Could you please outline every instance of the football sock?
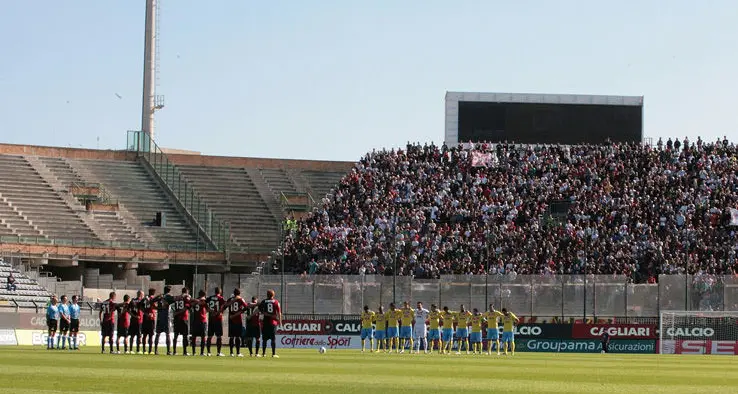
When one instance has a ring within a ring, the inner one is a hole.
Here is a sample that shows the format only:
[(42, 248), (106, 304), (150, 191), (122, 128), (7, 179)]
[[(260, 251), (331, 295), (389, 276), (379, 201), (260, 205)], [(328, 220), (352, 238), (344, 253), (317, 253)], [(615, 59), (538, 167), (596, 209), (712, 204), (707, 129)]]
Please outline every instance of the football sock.
[[(187, 335), (183, 335), (182, 338), (183, 350), (183, 354), (186, 355), (187, 355), (188, 342), (188, 338)], [(176, 342), (174, 344), (176, 347)], [(194, 348), (193, 350), (193, 355), (194, 353)]]
[(154, 342), (154, 349), (155, 353), (158, 353), (158, 346), (159, 342), (160, 334), (156, 334), (155, 338), (153, 342)]
[(115, 342), (116, 350), (117, 351), (121, 350), (120, 349), (120, 337), (118, 337)]
[(219, 355), (221, 353), (222, 345), (222, 337), (217, 337), (216, 342), (217, 350)]
[(264, 340), (262, 344), (262, 355), (264, 356), (266, 354), (267, 340)]
[[(245, 341), (247, 341), (247, 345), (249, 352), (250, 355), (253, 355), (253, 339), (250, 338)], [(258, 353), (258, 348), (257, 351)]]
[(192, 355), (196, 354), (196, 337), (192, 337), (191, 340)]
[[(200, 349), (200, 353), (202, 354), (206, 354), (204, 353), (205, 349), (205, 337), (201, 337)], [(194, 354), (194, 349), (193, 352)]]
[(236, 337), (234, 341), (235, 341), (236, 353), (236, 354), (240, 354), (241, 344), (241, 338)]
[(235, 338), (231, 337), (229, 337), (229, 342), (230, 354), (233, 354), (233, 350), (235, 343)]
[[(177, 343), (179, 336), (179, 334), (174, 334), (173, 347), (173, 354), (176, 354), (177, 348)], [(186, 351), (186, 345), (185, 347), (185, 353)], [(183, 342), (184, 344), (184, 341)], [(168, 350), (169, 352), (169, 349)]]
[(170, 352), (171, 344), (171, 338), (169, 333), (166, 333), (165, 336), (166, 340), (167, 352), (168, 354)]
[(515, 351), (515, 342), (513, 341), (510, 342), (511, 352), (514, 353)]
[(127, 353), (128, 349), (128, 346), (126, 341), (124, 337), (123, 343), (124, 341), (124, 353)]
[(210, 354), (211, 352), (211, 343), (212, 337), (207, 337), (207, 353)]
[(111, 335), (109, 338), (109, 344), (110, 352), (113, 352), (113, 338)]
[(271, 341), (271, 345), (272, 355), (274, 356), (276, 353), (276, 343), (275, 339), (272, 339)]

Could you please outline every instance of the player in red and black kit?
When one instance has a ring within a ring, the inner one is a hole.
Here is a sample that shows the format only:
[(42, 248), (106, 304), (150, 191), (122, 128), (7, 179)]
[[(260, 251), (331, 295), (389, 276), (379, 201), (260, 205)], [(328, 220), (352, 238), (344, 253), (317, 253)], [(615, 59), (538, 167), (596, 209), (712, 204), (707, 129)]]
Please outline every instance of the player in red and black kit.
[(116, 292), (110, 292), (108, 299), (101, 303), (100, 308), (99, 317), (101, 324), (101, 343), (102, 353), (105, 353), (105, 339), (107, 336), (109, 343), (110, 351), (111, 355), (115, 351), (113, 350), (115, 318), (115, 314), (117, 307), (116, 300)]
[(148, 342), (148, 353), (152, 355), (155, 326), (157, 319), (157, 306), (154, 300), (156, 292), (155, 288), (150, 288), (148, 292), (148, 296), (144, 297), (139, 305), (143, 312), (142, 332), (143, 352), (146, 353), (146, 345)]
[(143, 318), (143, 309), (141, 308), (143, 299), (143, 292), (139, 290), (136, 297), (129, 302), (128, 306), (128, 310), (131, 315), (131, 323), (128, 331), (129, 341), (129, 353), (134, 354), (133, 345), (135, 338), (136, 346), (135, 353), (140, 353), (140, 346)]
[(207, 307), (209, 313), (209, 320), (207, 334), (207, 355), (211, 356), (211, 341), (213, 336), (216, 336), (217, 348), (217, 356), (224, 356), (221, 351), (222, 347), (223, 325), (223, 311), (225, 307), (226, 301), (221, 294), (222, 292), (220, 288), (216, 286), (214, 294), (206, 299)]
[(124, 295), (123, 303), (117, 305), (118, 316), (117, 323), (116, 353), (116, 354), (120, 354), (120, 341), (122, 337), (124, 344), (124, 353), (125, 355), (128, 351), (127, 341), (128, 331), (130, 327), (131, 319), (130, 313), (128, 309), (130, 301), (130, 295)]
[(192, 316), (191, 325), (191, 338), (192, 354), (195, 355), (197, 337), (200, 338), (200, 355), (204, 356), (206, 334), (207, 330), (207, 325), (208, 309), (206, 299), (206, 294), (204, 290), (200, 290), (198, 294), (198, 298), (191, 301)]
[(176, 299), (173, 304), (173, 326), (174, 330), (173, 351), (172, 355), (176, 355), (177, 341), (178, 337), (182, 334), (183, 355), (187, 357), (189, 330), (188, 324), (189, 322), (189, 313), (191, 298), (189, 294), (189, 290), (185, 287), (183, 287), (181, 296)]
[(232, 296), (226, 303), (225, 307), (229, 312), (229, 318), (228, 329), (230, 353), (232, 358), (234, 355), (233, 350), (236, 346), (236, 357), (244, 357), (240, 352), (241, 346), (241, 338), (244, 330), (242, 315), (250, 305), (240, 296), (240, 289), (235, 289)]
[(249, 350), (250, 356), (254, 357), (253, 346), (255, 340), (255, 348), (256, 352), (254, 356), (259, 357), (260, 342), (261, 334), (261, 322), (259, 316), (258, 301), (257, 297), (252, 297), (251, 302), (252, 307), (250, 307), (246, 313), (247, 316), (246, 321), (246, 331), (244, 340)]
[(267, 299), (261, 301), (259, 305), (259, 312), (263, 315), (262, 338), (262, 357), (265, 357), (267, 342), (271, 339), (272, 357), (277, 358), (276, 351), (276, 333), (277, 327), (282, 325), (282, 314), (279, 302), (274, 298), (275, 294), (274, 290), (267, 290)]

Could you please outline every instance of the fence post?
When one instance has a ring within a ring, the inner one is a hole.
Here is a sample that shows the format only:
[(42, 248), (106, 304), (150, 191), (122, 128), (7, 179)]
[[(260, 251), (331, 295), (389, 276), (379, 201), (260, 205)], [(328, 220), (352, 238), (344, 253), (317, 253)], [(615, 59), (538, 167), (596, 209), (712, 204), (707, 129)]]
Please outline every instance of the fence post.
[(534, 316), (534, 311), (533, 313), (534, 305), (534, 298), (535, 294), (534, 293), (534, 284), (533, 277), (531, 274), (530, 279), (529, 287), (530, 301), (530, 317)]
[(314, 276), (313, 284), (312, 299), (312, 313), (315, 314), (316, 312), (316, 307), (315, 309), (316, 301), (316, 297), (315, 292), (316, 294), (316, 288), (317, 276)]
[(561, 294), (561, 298), (560, 302), (561, 306), (561, 319), (563, 323), (564, 321), (564, 316), (565, 312), (564, 308), (565, 290), (565, 283), (562, 277), (561, 280), (561, 290), (562, 290)]
[(629, 287), (628, 278), (626, 278), (625, 281), (624, 300), (624, 314), (626, 322), (627, 324), (628, 320), (628, 297)]
[(468, 292), (469, 290), (469, 302), (468, 304), (470, 309), (472, 309), (472, 303), (473, 295), (472, 297), (473, 289), (473, 284), (471, 278), (467, 278), (469, 281)]

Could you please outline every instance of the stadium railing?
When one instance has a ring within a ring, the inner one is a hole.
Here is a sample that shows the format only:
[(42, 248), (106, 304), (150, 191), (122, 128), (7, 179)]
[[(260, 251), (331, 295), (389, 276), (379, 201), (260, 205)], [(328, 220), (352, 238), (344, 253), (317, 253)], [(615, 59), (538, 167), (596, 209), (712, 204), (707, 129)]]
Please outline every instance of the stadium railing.
[(161, 181), (178, 201), (186, 212), (193, 220), (198, 232), (197, 239), (204, 237), (220, 251), (227, 253), (232, 250), (241, 250), (233, 241), (227, 221), (215, 214), (199, 196), (192, 185), (186, 180), (174, 163), (170, 161), (168, 157), (146, 133), (141, 131), (128, 131), (128, 150), (135, 152), (149, 164)]
[(635, 321), (646, 318), (658, 318), (660, 310), (738, 310), (738, 279), (733, 276), (705, 275), (660, 275), (657, 284), (634, 284), (625, 276), (599, 275), (481, 275), (450, 275), (434, 280), (398, 276), (344, 275), (270, 275), (202, 274), (195, 277), (195, 288), (208, 290), (218, 286), (226, 290), (239, 286), (246, 295), (263, 296), (268, 288), (275, 290), (287, 314), (359, 314), (365, 304), (374, 309), (392, 302), (421, 301), (428, 306), (432, 303), (454, 309), (463, 304), (468, 308), (487, 309), (487, 305), (492, 304), (499, 309), (504, 307), (526, 316), (554, 317), (560, 320), (617, 317)]

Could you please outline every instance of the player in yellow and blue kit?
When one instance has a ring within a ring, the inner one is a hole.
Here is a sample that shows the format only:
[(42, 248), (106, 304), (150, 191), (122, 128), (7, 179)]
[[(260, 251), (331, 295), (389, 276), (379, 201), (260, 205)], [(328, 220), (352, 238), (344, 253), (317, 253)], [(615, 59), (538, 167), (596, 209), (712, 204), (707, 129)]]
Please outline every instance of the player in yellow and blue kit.
[(394, 303), (390, 303), (390, 310), (384, 315), (386, 316), (387, 328), (388, 352), (392, 352), (391, 351), (393, 347), (399, 352), (399, 331), (398, 326), (401, 315), (401, 311), (397, 309)]
[(382, 306), (380, 304), (378, 311), (375, 315), (374, 320), (375, 324), (374, 337), (376, 340), (376, 351), (379, 352), (381, 344), (382, 350), (387, 350), (386, 329), (386, 314), (385, 314)]
[(491, 354), (492, 345), (495, 344), (496, 346), (497, 354), (500, 355), (500, 333), (498, 329), (498, 319), (504, 315), (499, 311), (495, 310), (493, 304), (489, 304), (489, 310), (484, 314), (487, 324), (487, 339), (488, 347), (487, 351), (488, 355)]
[(457, 326), (456, 331), (457, 346), (457, 350), (456, 354), (460, 354), (462, 345), (464, 343), (467, 354), (469, 353), (469, 339), (468, 328), (469, 322), (471, 318), (471, 312), (465, 310), (464, 304), (460, 305), (460, 311), (456, 315)]
[(483, 317), (481, 313), (479, 313), (478, 309), (474, 307), (473, 312), (471, 319), (471, 325), (470, 342), (472, 347), (472, 351), (475, 355), (476, 353), (482, 354), (482, 327)]
[(512, 355), (514, 355), (515, 348), (514, 335), (514, 324), (518, 322), (518, 318), (514, 313), (510, 312), (503, 308), (502, 311), (503, 314), (502, 319), (503, 324), (502, 345), (506, 356), (508, 353), (508, 343)]
[(400, 308), (400, 321), (401, 321), (399, 333), (400, 343), (400, 353), (404, 353), (406, 347), (408, 347), (412, 352), (413, 348), (413, 323), (415, 315), (415, 311), (410, 307), (409, 302), (405, 301), (401, 310)]
[(373, 325), (375, 318), (375, 313), (369, 309), (368, 305), (364, 305), (364, 311), (361, 315), (361, 322), (362, 326), (361, 333), (361, 351), (364, 352), (365, 350), (365, 345), (367, 338), (369, 341), (369, 346), (370, 352), (373, 352)]
[(441, 353), (451, 354), (450, 353), (453, 345), (455, 312), (449, 311), (448, 306), (444, 306), (443, 311), (441, 315), (443, 322), (443, 327), (441, 337)]
[(434, 346), (438, 345), (437, 346), (439, 353), (443, 353), (443, 348), (441, 340), (441, 336), (440, 321), (442, 314), (441, 312), (435, 304), (431, 304), (431, 309), (428, 316), (429, 328), (428, 335), (429, 347), (429, 351), (433, 352)]

